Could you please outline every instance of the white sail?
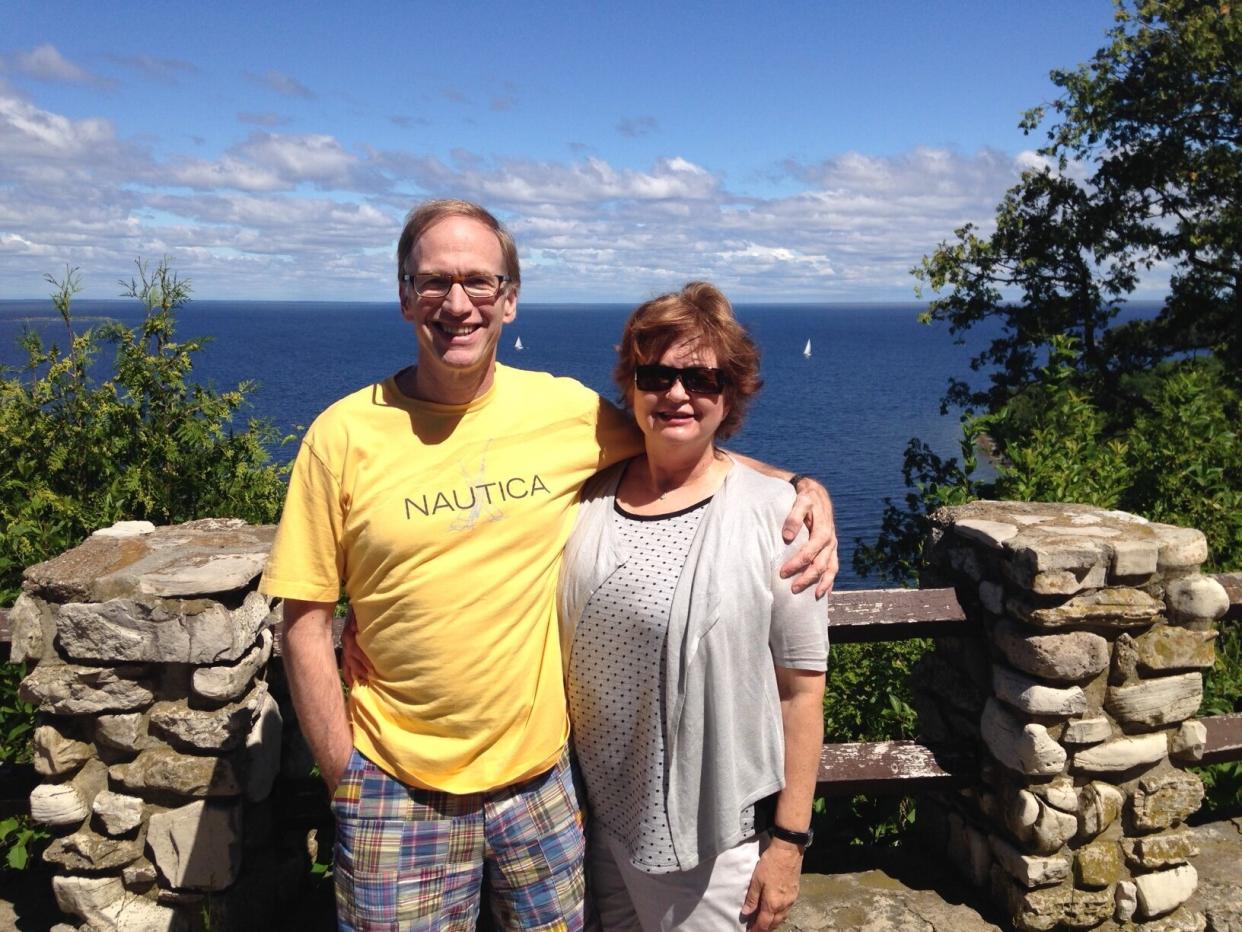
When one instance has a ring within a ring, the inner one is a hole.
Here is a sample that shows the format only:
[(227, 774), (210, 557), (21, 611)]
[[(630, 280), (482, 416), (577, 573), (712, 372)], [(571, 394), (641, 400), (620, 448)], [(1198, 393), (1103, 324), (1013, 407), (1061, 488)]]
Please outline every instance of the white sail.
[(808, 339), (803, 350), (802, 355), (806, 358), (810, 358), (812, 353), (811, 347), (811, 343), (810, 339)]
[(520, 336), (516, 340), (514, 346), (516, 350), (520, 351), (524, 349)]

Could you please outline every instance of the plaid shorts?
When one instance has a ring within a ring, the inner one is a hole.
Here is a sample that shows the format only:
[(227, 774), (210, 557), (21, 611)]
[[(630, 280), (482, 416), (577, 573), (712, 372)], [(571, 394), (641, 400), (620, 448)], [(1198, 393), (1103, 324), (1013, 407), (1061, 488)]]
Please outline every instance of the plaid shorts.
[(493, 792), (459, 795), (407, 787), (355, 750), (331, 802), (337, 825), (334, 869), (340, 930), (446, 930), (474, 932), (485, 878), (498, 929), (577, 931), (595, 927), (586, 917), (583, 811), (575, 791), (568, 749), (550, 772)]

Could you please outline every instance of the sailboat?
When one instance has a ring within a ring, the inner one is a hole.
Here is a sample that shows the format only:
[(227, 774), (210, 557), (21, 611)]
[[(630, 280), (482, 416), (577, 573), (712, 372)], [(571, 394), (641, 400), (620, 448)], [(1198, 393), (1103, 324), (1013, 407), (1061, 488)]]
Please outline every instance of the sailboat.
[(520, 351), (524, 349), (520, 335), (516, 340), (514, 346), (515, 350)]
[(812, 354), (811, 345), (810, 339), (808, 339), (803, 350), (802, 355), (806, 358), (810, 358)]

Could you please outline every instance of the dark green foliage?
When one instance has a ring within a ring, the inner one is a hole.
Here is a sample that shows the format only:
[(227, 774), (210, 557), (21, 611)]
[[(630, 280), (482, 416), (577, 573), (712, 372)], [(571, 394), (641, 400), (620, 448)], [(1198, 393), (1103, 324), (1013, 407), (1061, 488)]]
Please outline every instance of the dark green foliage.
[[(963, 411), (962, 458), (945, 460), (915, 438), (907, 449), (903, 472), (909, 492), (902, 503), (887, 502), (881, 538), (856, 550), (855, 568), (905, 585), (915, 581), (929, 514), (940, 506), (982, 497), (1085, 503), (1130, 511), (1155, 520), (1202, 529), (1209, 541), (1208, 571), (1242, 571), (1242, 150), (1242, 5), (1218, 0), (1117, 0), (1117, 24), (1093, 59), (1076, 69), (1051, 73), (1062, 94), (1050, 105), (1030, 111), (1021, 124), (1030, 133), (1048, 121), (1042, 165), (1025, 173), (997, 207), (995, 231), (987, 235), (968, 225), (938, 247), (912, 272), (934, 296), (921, 318), (960, 334), (984, 322), (999, 323), (1001, 331), (970, 364), (987, 382), (951, 380), (942, 408)], [(1242, 661), (1237, 630), (1226, 631), (1205, 690), (1205, 711), (1242, 708)], [(1170, 277), (1168, 294), (1153, 319), (1118, 323), (1119, 307), (1149, 271)], [(1226, 765), (1206, 772), (1214, 803), (1240, 799), (1242, 765)], [(975, 448), (988, 452), (990, 469), (979, 468)]]
[[(22, 569), (73, 547), (94, 530), (123, 519), (146, 519), (162, 525), (207, 516), (234, 516), (261, 523), (276, 519), (283, 497), (282, 471), (270, 462), (265, 447), (274, 439), (269, 428), (257, 421), (237, 430), (233, 422), (253, 384), (246, 383), (221, 394), (190, 381), (194, 354), (202, 348), (202, 340), (176, 341), (174, 313), (189, 299), (189, 282), (179, 279), (164, 261), (151, 271), (139, 262), (137, 279), (123, 283), (126, 294), (142, 301), (147, 310), (143, 322), (132, 330), (115, 323), (76, 333), (69, 305), (80, 284), (73, 269), (54, 285), (53, 301), (66, 325), (66, 346), (46, 345), (37, 333), (27, 332), (20, 341), (28, 359), (20, 369), (6, 371), (0, 383), (0, 445), (7, 453), (0, 463), (0, 604), (9, 604), (18, 594)], [(100, 380), (91, 379), (92, 363), (104, 345), (115, 350), (112, 372)]]

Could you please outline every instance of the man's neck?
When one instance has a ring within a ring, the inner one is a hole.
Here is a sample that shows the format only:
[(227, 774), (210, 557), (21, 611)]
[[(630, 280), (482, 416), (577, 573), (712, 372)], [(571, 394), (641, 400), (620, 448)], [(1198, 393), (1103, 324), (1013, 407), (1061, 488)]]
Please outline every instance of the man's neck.
[(427, 367), (415, 366), (406, 369), (399, 373), (396, 380), (398, 389), (409, 398), (445, 405), (464, 405), (480, 397), (489, 390), (494, 380), (495, 363), (493, 359), (483, 370), (457, 373), (437, 373)]

